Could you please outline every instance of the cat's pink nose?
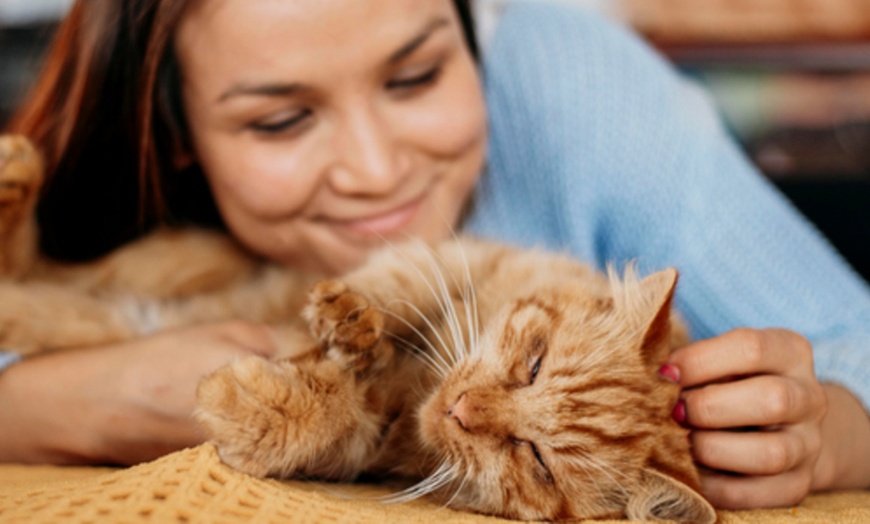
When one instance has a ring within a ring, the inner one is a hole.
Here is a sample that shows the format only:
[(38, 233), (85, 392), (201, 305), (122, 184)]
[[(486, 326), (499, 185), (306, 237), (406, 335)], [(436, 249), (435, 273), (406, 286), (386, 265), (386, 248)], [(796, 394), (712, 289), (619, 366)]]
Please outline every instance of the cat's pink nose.
[(467, 431), (470, 429), (470, 421), (472, 409), (471, 404), (466, 393), (462, 393), (453, 406), (448, 409), (447, 414), (451, 418), (455, 419), (460, 426)]

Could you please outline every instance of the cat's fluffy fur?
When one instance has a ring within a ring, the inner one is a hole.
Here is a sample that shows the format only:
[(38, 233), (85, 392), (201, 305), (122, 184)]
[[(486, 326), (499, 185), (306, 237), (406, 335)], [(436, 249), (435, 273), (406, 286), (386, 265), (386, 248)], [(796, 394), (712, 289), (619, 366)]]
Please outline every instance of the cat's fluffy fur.
[(0, 345), (29, 353), (124, 340), (168, 326), (237, 317), (275, 325), (284, 353), (273, 361), (251, 356), (219, 370), (200, 383), (198, 416), (227, 464), (257, 476), (351, 479), (363, 472), (421, 479), (420, 483), (395, 497), (399, 501), (428, 493), (451, 506), (517, 519), (637, 518), (714, 523), (716, 513), (699, 494), (699, 478), (691, 458), (686, 432), (669, 415), (680, 391), (656, 372), (672, 348), (686, 340), (670, 310), (677, 274), (669, 269), (640, 280), (632, 274), (605, 277), (566, 257), (462, 238), (430, 247), (412, 243), (378, 252), (363, 266), (340, 279), (319, 281), (251, 259), (223, 236), (195, 231), (161, 231), (94, 263), (75, 267), (53, 264), (37, 257), (33, 208), (42, 175), (39, 156), (24, 138), (0, 138), (0, 250)]

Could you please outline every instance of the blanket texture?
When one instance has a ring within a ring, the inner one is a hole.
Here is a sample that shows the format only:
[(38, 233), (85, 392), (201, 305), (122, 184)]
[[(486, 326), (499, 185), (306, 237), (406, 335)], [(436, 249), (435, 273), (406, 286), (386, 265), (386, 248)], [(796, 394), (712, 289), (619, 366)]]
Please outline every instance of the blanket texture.
[[(0, 523), (80, 523), (107, 522), (118, 523), (155, 522), (159, 523), (188, 522), (227, 523), (246, 522), (269, 523), (289, 522), (394, 523), (464, 523), (509, 522), (499, 519), (449, 510), (423, 500), (407, 504), (383, 504), (376, 498), (391, 492), (385, 486), (333, 484), (256, 479), (235, 471), (221, 463), (213, 446), (208, 444), (174, 453), (156, 461), (125, 469), (0, 465)], [(722, 512), (723, 524), (761, 523), (870, 523), (870, 492), (842, 492), (812, 496), (796, 508), (742, 512)]]

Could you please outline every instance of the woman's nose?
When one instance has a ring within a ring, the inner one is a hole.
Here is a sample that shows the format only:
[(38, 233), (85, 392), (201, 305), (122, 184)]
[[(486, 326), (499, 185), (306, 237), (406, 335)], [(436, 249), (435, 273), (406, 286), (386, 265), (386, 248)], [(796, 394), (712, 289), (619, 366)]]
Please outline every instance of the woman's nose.
[(336, 131), (334, 147), (335, 160), (331, 168), (330, 181), (335, 190), (343, 193), (376, 195), (389, 193), (398, 187), (408, 172), (408, 158), (402, 150), (396, 136), (395, 130), (386, 119), (373, 110), (360, 108), (354, 111), (341, 122)]

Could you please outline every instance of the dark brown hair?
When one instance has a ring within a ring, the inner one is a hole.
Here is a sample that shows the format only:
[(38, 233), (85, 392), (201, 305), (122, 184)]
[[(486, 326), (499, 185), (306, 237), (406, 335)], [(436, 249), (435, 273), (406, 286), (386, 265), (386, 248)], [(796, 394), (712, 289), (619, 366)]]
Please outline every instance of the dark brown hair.
[[(180, 172), (172, 161), (188, 149), (187, 131), (180, 96), (180, 76), (173, 47), (175, 28), (191, 0), (78, 0), (60, 25), (38, 80), (6, 131), (26, 135), (36, 142), (46, 156), (47, 178), (37, 211), (41, 234), (41, 248), (48, 256), (65, 260), (87, 260), (101, 255), (163, 223), (194, 223), (205, 226), (223, 227), (202, 172), (196, 164)], [(453, 0), (472, 54), (478, 55), (469, 0)]]

